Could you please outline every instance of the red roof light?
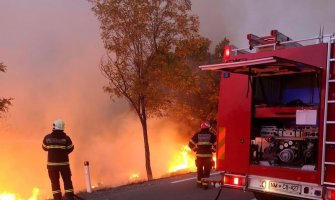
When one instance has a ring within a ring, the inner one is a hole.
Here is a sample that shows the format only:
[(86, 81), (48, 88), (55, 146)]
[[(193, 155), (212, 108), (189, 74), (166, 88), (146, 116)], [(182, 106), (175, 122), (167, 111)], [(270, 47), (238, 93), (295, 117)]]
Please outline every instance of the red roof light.
[(223, 54), (223, 62), (228, 62), (230, 58), (231, 51), (231, 47), (232, 46), (228, 45), (226, 46), (225, 46)]

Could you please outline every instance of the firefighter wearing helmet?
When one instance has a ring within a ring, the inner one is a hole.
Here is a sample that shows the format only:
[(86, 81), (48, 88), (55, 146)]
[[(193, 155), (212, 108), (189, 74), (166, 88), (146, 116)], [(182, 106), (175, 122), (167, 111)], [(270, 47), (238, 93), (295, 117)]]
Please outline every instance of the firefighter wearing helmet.
[(195, 133), (189, 142), (189, 146), (195, 153), (196, 151), (196, 158), (195, 162), (197, 169), (197, 185), (206, 189), (208, 188), (208, 183), (204, 182), (203, 180), (204, 178), (208, 178), (210, 175), (210, 171), (213, 166), (212, 153), (217, 151), (216, 150), (216, 135), (212, 132), (210, 130), (210, 126), (209, 122), (202, 122), (201, 125), (201, 130)]
[(61, 119), (56, 119), (53, 124), (53, 129), (51, 133), (45, 136), (43, 141), (42, 148), (48, 152), (48, 161), (47, 166), (49, 177), (51, 181), (52, 191), (54, 200), (62, 200), (62, 195), (60, 187), (60, 183), (59, 178), (62, 177), (64, 184), (65, 199), (70, 200), (74, 200), (72, 180), (71, 179), (71, 172), (69, 162), (69, 158), (68, 154), (69, 154), (73, 151), (74, 147), (70, 138), (64, 131), (64, 121)]

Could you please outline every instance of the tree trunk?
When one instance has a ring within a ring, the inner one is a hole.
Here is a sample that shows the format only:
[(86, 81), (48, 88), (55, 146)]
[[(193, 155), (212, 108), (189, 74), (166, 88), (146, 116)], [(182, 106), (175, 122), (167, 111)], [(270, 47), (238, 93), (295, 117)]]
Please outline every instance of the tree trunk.
[(144, 145), (145, 151), (145, 162), (146, 166), (147, 178), (148, 180), (152, 180), (153, 178), (151, 167), (150, 160), (150, 153), (148, 137), (147, 127), (147, 123), (146, 116), (142, 116), (144, 117), (141, 120), (141, 122), (143, 130)]

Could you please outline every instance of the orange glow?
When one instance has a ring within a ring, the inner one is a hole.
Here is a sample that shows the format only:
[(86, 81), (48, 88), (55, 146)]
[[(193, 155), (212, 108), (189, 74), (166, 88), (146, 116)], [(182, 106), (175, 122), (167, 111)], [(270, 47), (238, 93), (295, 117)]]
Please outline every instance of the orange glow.
[[(32, 37), (19, 42), (16, 37), (6, 37), (6, 42), (9, 46), (0, 48), (1, 57), (0, 61), (8, 66), (6, 74), (0, 73), (0, 97), (14, 98), (13, 104), (6, 115), (0, 119), (0, 193), (6, 192), (0, 200), (7, 200), (11, 198), (18, 200), (28, 200), (31, 195), (31, 191), (34, 186), (39, 186), (39, 199), (46, 199), (53, 196), (46, 166), (47, 158), (47, 153), (42, 150), (41, 144), (44, 136), (51, 132), (53, 119), (62, 118), (65, 122), (65, 131), (71, 138), (75, 147), (74, 151), (70, 155), (70, 164), (72, 175), (72, 180), (75, 192), (86, 190), (83, 161), (90, 161), (91, 182), (95, 184), (91, 187), (114, 187), (129, 183), (129, 177), (134, 171), (141, 177), (132, 179), (146, 180), (146, 173), (141, 122), (134, 112), (130, 112), (127, 102), (123, 99), (114, 98), (112, 103), (108, 93), (103, 92), (102, 87), (109, 83), (101, 74), (99, 67), (101, 56), (106, 53), (99, 37), (99, 29), (96, 23), (96, 17), (85, 7), (92, 15), (78, 16), (80, 26), (86, 27), (90, 25), (92, 32), (88, 34), (76, 34), (76, 29), (67, 28), (64, 33), (64, 27), (74, 27), (65, 24), (56, 22), (48, 28), (42, 27), (44, 31), (39, 30), (44, 17), (35, 18), (42, 21), (36, 21), (35, 28), (29, 29), (29, 33), (23, 35)], [(152, 170), (154, 178), (159, 178), (166, 175), (169, 169), (170, 161), (181, 160), (171, 164), (171, 167), (184, 163), (184, 158), (178, 159), (173, 156), (181, 156), (178, 150), (191, 135), (185, 135), (190, 131), (188, 125), (180, 125), (165, 119), (157, 119), (153, 118), (148, 121), (148, 132), (150, 140), (151, 160)], [(73, 19), (75, 12), (63, 13), (64, 9), (59, 10), (37, 9), (36, 11), (57, 16), (62, 11), (62, 16)], [(48, 32), (49, 28), (57, 38), (50, 43), (43, 41), (49, 41), (51, 34), (39, 35)], [(190, 165), (195, 165), (192, 156), (186, 163)], [(9, 25), (15, 23), (9, 20)], [(15, 34), (22, 35), (17, 30)], [(19, 23), (16, 27), (23, 27)], [(9, 11), (4, 13), (15, 14)], [(73, 32), (75, 38), (71, 37)]]
[(138, 173), (133, 173), (135, 174), (131, 174), (129, 177), (129, 181), (133, 183), (134, 182), (138, 182), (140, 177)]
[(7, 193), (4, 193), (0, 194), (0, 200), (15, 200), (16, 199), (16, 195), (14, 194)]
[(190, 155), (191, 149), (186, 145), (184, 145), (181, 149), (181, 151), (176, 155), (174, 160), (169, 163), (169, 167), (168, 171), (169, 173), (176, 172), (182, 170), (195, 171), (196, 169), (194, 156), (192, 156)]
[(212, 158), (214, 162), (214, 167), (216, 170), (216, 153), (214, 153)]
[(27, 200), (37, 200), (39, 195), (39, 188), (34, 188), (32, 192), (32, 196)]
[[(4, 193), (0, 194), (0, 200), (24, 200), (24, 199), (20, 197), (15, 194), (11, 193), (3, 192)], [(31, 197), (26, 200), (38, 200), (39, 194), (39, 188), (33, 188), (32, 195)]]

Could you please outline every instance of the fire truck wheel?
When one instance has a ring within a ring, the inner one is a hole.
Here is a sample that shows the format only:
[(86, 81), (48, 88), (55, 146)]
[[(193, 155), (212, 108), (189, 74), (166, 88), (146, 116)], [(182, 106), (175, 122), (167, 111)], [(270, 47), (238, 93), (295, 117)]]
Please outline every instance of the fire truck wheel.
[(278, 195), (271, 194), (260, 192), (254, 192), (254, 195), (257, 200), (294, 200), (294, 198), (285, 197), (281, 196), (276, 196)]

